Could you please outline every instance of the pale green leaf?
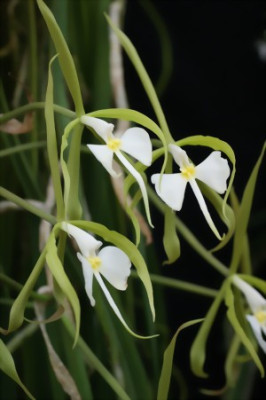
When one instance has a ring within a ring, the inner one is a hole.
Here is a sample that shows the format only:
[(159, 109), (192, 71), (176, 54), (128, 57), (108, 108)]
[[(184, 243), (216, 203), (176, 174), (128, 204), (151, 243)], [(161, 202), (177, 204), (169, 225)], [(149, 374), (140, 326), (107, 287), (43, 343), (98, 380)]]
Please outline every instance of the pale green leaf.
[(170, 134), (166, 120), (156, 92), (147, 72), (134, 46), (127, 36), (112, 22), (110, 18), (106, 15), (107, 20), (113, 30), (116, 34), (121, 44), (128, 56), (130, 60), (135, 68), (144, 88), (153, 108), (158, 120), (162, 130), (168, 142), (173, 141), (171, 134)]
[(79, 82), (76, 70), (73, 59), (66, 42), (60, 29), (52, 13), (45, 3), (41, 0), (37, 0), (37, 3), (45, 21), (58, 54), (60, 64), (63, 74), (72, 97), (75, 104), (75, 108), (77, 115), (81, 116), (84, 112), (82, 99)]
[(23, 390), (30, 399), (34, 400), (34, 398), (22, 382), (18, 375), (13, 358), (10, 352), (2, 340), (0, 338), (0, 369), (7, 375), (17, 383)]
[(45, 115), (47, 134), (47, 148), (50, 167), (56, 202), (57, 208), (57, 215), (59, 219), (62, 219), (64, 215), (64, 204), (61, 183), (61, 179), (58, 158), (57, 140), (56, 136), (54, 116), (53, 101), (54, 103), (53, 94), (53, 79), (51, 70), (52, 64), (56, 57), (56, 56), (51, 59), (49, 65), (48, 80), (45, 103)]
[(8, 332), (11, 332), (17, 329), (22, 325), (24, 318), (24, 314), (27, 303), (36, 282), (44, 266), (45, 260), (45, 249), (44, 249), (34, 267), (30, 275), (13, 304), (10, 313), (9, 321)]
[(176, 261), (180, 256), (181, 249), (180, 248), (180, 243), (179, 238), (177, 234), (175, 216), (173, 212), (169, 207), (165, 207), (164, 220), (164, 234), (163, 239), (164, 249), (168, 258), (169, 259), (163, 263), (166, 264), (170, 264)]
[(245, 188), (239, 210), (237, 214), (235, 234), (234, 238), (232, 258), (230, 268), (231, 273), (235, 273), (236, 271), (242, 254), (243, 246), (248, 225), (254, 194), (258, 174), (265, 152), (266, 144), (265, 142), (261, 153), (252, 171)]
[(175, 348), (177, 338), (179, 334), (182, 330), (195, 324), (199, 323), (203, 321), (203, 319), (195, 319), (197, 320), (192, 320), (184, 323), (179, 327), (165, 351), (164, 353), (163, 362), (159, 383), (157, 396), (157, 400), (167, 400), (172, 372), (172, 367)]
[(59, 287), (65, 296), (68, 300), (72, 308), (75, 319), (76, 331), (74, 342), (74, 346), (76, 343), (79, 335), (80, 321), (80, 307), (79, 300), (75, 291), (65, 272), (62, 264), (60, 258), (59, 260), (56, 244), (55, 233), (56, 227), (51, 233), (49, 239), (47, 243), (47, 249), (46, 258), (47, 264), (51, 272)]
[(204, 370), (204, 365), (206, 357), (206, 345), (209, 333), (212, 327), (215, 318), (221, 303), (224, 297), (225, 288), (225, 284), (223, 284), (217, 296), (213, 302), (206, 316), (192, 345), (190, 352), (190, 362), (192, 371), (195, 375), (203, 378), (207, 378), (208, 374)]

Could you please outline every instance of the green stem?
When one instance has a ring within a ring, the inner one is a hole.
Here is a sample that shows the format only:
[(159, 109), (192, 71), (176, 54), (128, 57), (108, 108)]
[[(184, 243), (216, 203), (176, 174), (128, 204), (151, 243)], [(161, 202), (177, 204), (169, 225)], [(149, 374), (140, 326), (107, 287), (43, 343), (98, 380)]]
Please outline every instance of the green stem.
[[(34, 111), (39, 110), (44, 110), (45, 106), (45, 102), (33, 102), (20, 107), (19, 107), (14, 110), (7, 112), (0, 116), (0, 124), (2, 124), (12, 118), (16, 118), (17, 116), (25, 114), (25, 113)], [(57, 105), (53, 105), (54, 112), (55, 112), (70, 118), (76, 118), (76, 113), (64, 107)]]
[[(230, 274), (226, 266), (215, 257), (214, 257), (212, 253), (204, 247), (194, 235), (179, 218), (175, 215), (175, 224), (177, 229), (184, 238), (197, 253), (211, 265), (221, 274), (226, 277)], [(148, 185), (147, 189), (149, 197), (158, 210), (164, 213), (164, 209), (165, 205)]]
[[(217, 290), (195, 284), (188, 282), (183, 281), (154, 274), (150, 274), (151, 281), (156, 284), (186, 291), (194, 293), (205, 296), (214, 298), (217, 296), (218, 292)], [(134, 272), (136, 271), (132, 271), (131, 276), (138, 279), (138, 275)]]
[[(36, 25), (35, 4), (35, 0), (28, 0), (29, 29), (30, 58), (30, 67), (31, 95), (34, 100), (36, 100), (38, 96), (38, 88), (37, 84), (38, 84), (37, 49), (37, 36)], [(32, 152), (32, 163), (34, 175), (36, 176), (38, 169), (38, 154), (35, 148)], [(31, 135), (31, 141), (34, 142), (37, 140), (38, 134), (37, 118), (34, 115), (33, 123), (33, 127)]]
[[(91, 366), (97, 371), (110, 386), (119, 397), (120, 399), (127, 400), (131, 400), (127, 394), (118, 382), (113, 376), (106, 368), (91, 350), (83, 339), (79, 337), (77, 344), (84, 356), (86, 361)], [(66, 329), (72, 338), (75, 337), (75, 329), (69, 320), (69, 319), (63, 316), (62, 321)]]
[(16, 153), (17, 153), (34, 149), (41, 149), (46, 147), (46, 142), (44, 141), (38, 141), (40, 142), (29, 143), (13, 146), (10, 148), (2, 150), (0, 150), (0, 158), (12, 155)]
[(31, 204), (27, 201), (18, 196), (11, 192), (1, 186), (0, 187), (0, 196), (1, 196), (22, 208), (43, 219), (51, 223), (51, 224), (55, 224), (56, 222), (56, 218), (50, 214), (47, 213), (41, 209)]
[[(2, 273), (0, 273), (0, 282), (2, 282), (6, 284), (14, 289), (19, 292), (23, 287), (23, 285), (14, 280)], [(51, 296), (50, 296), (39, 294), (33, 291), (31, 294), (31, 297), (39, 301), (49, 301), (51, 298)], [(13, 303), (13, 300), (12, 301)]]

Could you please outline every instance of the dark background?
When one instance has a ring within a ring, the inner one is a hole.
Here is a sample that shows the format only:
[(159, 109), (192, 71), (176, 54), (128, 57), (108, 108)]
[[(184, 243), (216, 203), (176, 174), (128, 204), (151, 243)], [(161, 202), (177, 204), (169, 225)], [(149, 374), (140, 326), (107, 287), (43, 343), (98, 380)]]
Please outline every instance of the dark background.
[[(167, 86), (160, 99), (172, 134), (176, 140), (186, 136), (199, 134), (215, 136), (229, 143), (235, 151), (237, 162), (237, 171), (234, 185), (237, 195), (241, 198), (246, 182), (259, 155), (265, 138), (265, 116), (266, 104), (265, 89), (266, 55), (260, 56), (259, 48), (265, 52), (266, 42), (262, 40), (265, 34), (266, 10), (266, 3), (262, 1), (152, 1), (155, 7), (164, 21), (171, 40), (173, 59), (173, 71)], [(134, 44), (154, 84), (158, 79), (162, 63), (160, 44), (157, 33), (142, 2), (128, 1), (124, 30)], [(266, 279), (265, 264), (265, 163), (259, 174), (249, 228), (250, 243), (255, 274)], [(197, 256), (181, 238), (182, 256), (175, 265), (162, 267), (162, 271), (165, 275), (195, 282), (212, 287), (220, 287), (221, 277), (208, 265)], [(202, 398), (198, 391), (198, 387), (220, 388), (224, 382), (223, 372), (221, 371), (225, 344), (223, 319), (226, 310), (222, 308), (209, 341), (207, 370), (211, 373), (212, 381), (205, 382), (191, 378), (190, 386), (192, 399)], [(173, 333), (181, 323), (189, 319), (202, 317), (210, 305), (210, 301), (182, 292), (167, 290), (168, 313)], [(189, 191), (180, 216), (205, 245), (212, 243), (213, 237), (201, 215), (197, 203)], [(129, 97), (130, 107), (154, 118), (153, 112), (137, 76), (129, 61), (125, 58), (126, 85)], [(184, 360), (184, 367), (189, 372), (188, 348), (197, 330), (191, 327), (183, 336), (177, 350), (179, 359)], [(255, 377), (253, 381), (250, 377), (250, 385), (245, 385), (245, 396), (256, 399), (265, 398), (265, 382)], [(164, 253), (161, 244), (161, 237), (154, 236), (159, 259), (164, 260)], [(227, 250), (217, 255), (225, 263), (230, 262), (231, 250), (230, 244)], [(157, 215), (156, 226), (162, 226), (162, 216)]]

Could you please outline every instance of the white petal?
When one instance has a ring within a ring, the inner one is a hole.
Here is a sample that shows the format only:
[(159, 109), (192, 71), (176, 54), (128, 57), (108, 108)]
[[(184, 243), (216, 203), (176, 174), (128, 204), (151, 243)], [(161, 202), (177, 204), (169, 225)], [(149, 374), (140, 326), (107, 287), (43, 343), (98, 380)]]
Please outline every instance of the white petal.
[(266, 340), (263, 338), (261, 326), (256, 318), (257, 317), (255, 317), (251, 315), (247, 315), (246, 317), (250, 324), (256, 338), (260, 346), (264, 352), (265, 354), (266, 352)]
[(99, 259), (100, 258), (102, 263), (100, 267), (99, 271), (116, 289), (123, 290), (127, 289), (127, 279), (130, 274), (131, 263), (127, 255), (121, 250), (116, 247), (112, 246), (104, 247), (98, 254)]
[(80, 253), (77, 253), (77, 256), (80, 261), (82, 265), (83, 274), (85, 282), (85, 289), (90, 301), (91, 305), (94, 306), (95, 304), (95, 300), (93, 297), (92, 291), (93, 277), (93, 271), (89, 263), (86, 259), (87, 258), (83, 257)]
[[(179, 172), (175, 174), (163, 174), (162, 176), (159, 174), (155, 174), (151, 176), (151, 182), (155, 185), (155, 189), (157, 193), (161, 198), (168, 206), (174, 210), (179, 211), (181, 210), (183, 203), (187, 181)], [(161, 176), (161, 181), (160, 179)]]
[(114, 127), (114, 125), (98, 118), (91, 117), (86, 115), (85, 115), (80, 118), (81, 122), (87, 126), (91, 127), (106, 143), (108, 139), (112, 134)]
[(121, 149), (142, 163), (147, 166), (151, 166), (152, 156), (152, 146), (150, 138), (148, 133), (142, 128), (137, 127), (133, 127), (125, 131), (125, 132), (120, 138), (122, 143), (121, 145)]
[(100, 163), (101, 163), (111, 176), (115, 177), (119, 176), (118, 175), (113, 168), (113, 158), (114, 152), (110, 149), (109, 149), (107, 145), (90, 145), (88, 144), (87, 146)]
[(130, 163), (120, 151), (117, 151), (116, 154), (118, 158), (125, 167), (129, 172), (136, 180), (139, 185), (142, 195), (145, 209), (147, 217), (149, 224), (153, 227), (151, 220), (150, 214), (148, 197), (145, 184), (141, 175)]
[(217, 151), (213, 151), (203, 162), (196, 166), (195, 171), (196, 173), (195, 178), (201, 180), (209, 186), (218, 193), (222, 194), (226, 191), (227, 187), (226, 181), (230, 174), (230, 169), (227, 160), (221, 157), (221, 152)]
[(183, 149), (178, 146), (173, 144), (169, 144), (168, 149), (169, 147), (169, 151), (172, 155), (175, 161), (178, 165), (180, 168), (184, 168), (190, 165), (191, 165), (191, 163), (188, 158), (187, 154)]
[(63, 222), (61, 225), (62, 229), (66, 232), (72, 237), (74, 238), (81, 252), (84, 257), (88, 257), (90, 255), (94, 255), (97, 249), (98, 250), (100, 246), (101, 248), (102, 242), (97, 240), (91, 235), (87, 232), (71, 224)]
[(221, 239), (221, 237), (216, 227), (215, 226), (213, 221), (209, 213), (206, 203), (200, 190), (195, 180), (196, 179), (190, 179), (189, 182), (194, 193), (196, 197), (203, 214), (208, 224), (213, 232), (220, 241)]
[(103, 291), (105, 296), (114, 312), (119, 319), (123, 325), (133, 336), (144, 339), (144, 338), (148, 338), (150, 337), (145, 337), (138, 335), (131, 330), (126, 323), (121, 314), (110, 293), (104, 283), (99, 273), (95, 273), (95, 277), (97, 280)]
[(233, 283), (240, 289), (246, 298), (248, 304), (251, 310), (254, 314), (259, 310), (265, 308), (266, 310), (266, 300), (256, 289), (236, 275), (234, 275), (233, 279)]

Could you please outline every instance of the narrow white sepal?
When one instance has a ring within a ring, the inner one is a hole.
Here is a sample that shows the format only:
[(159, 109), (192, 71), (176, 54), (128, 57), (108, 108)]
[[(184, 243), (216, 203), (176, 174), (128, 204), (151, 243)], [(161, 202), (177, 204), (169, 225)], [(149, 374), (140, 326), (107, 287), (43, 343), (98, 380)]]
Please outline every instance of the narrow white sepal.
[(112, 135), (113, 129), (114, 129), (114, 125), (103, 120), (98, 118), (92, 117), (86, 115), (82, 115), (84, 116), (80, 117), (80, 121), (87, 126), (92, 128), (106, 143), (110, 135)]
[(245, 297), (250, 308), (253, 314), (254, 314), (260, 309), (266, 309), (266, 299), (253, 287), (242, 279), (240, 278), (236, 275), (234, 275), (232, 280), (235, 285), (239, 288)]
[(135, 337), (142, 339), (147, 339), (153, 337), (153, 336), (144, 337), (137, 334), (131, 330), (123, 318), (119, 310), (110, 293), (104, 283), (99, 273), (98, 272), (94, 274), (105, 296), (111, 307), (116, 315), (128, 332), (132, 334)]
[(169, 151), (172, 155), (175, 161), (180, 168), (184, 168), (191, 164), (188, 157), (186, 152), (180, 147), (176, 145), (172, 144), (169, 144), (168, 147)]
[(91, 306), (95, 306), (95, 300), (93, 296), (92, 286), (93, 284), (93, 276), (94, 274), (92, 270), (91, 266), (87, 260), (82, 254), (78, 253), (77, 252), (77, 256), (82, 265), (83, 274), (85, 282), (85, 289), (91, 304)]
[(206, 203), (202, 194), (195, 179), (190, 179), (189, 182), (198, 202), (204, 216), (208, 224), (215, 235), (219, 240), (223, 240), (222, 239), (211, 217), (207, 207)]
[(116, 177), (120, 176), (116, 173), (116, 172), (113, 167), (113, 160), (114, 152), (110, 149), (109, 149), (107, 145), (92, 145), (88, 144), (87, 146), (96, 158), (103, 166), (111, 176)]
[(151, 176), (151, 182), (155, 185), (155, 189), (157, 193), (166, 204), (171, 208), (176, 211), (180, 211), (182, 207), (185, 194), (186, 184), (187, 186), (187, 180), (182, 177), (180, 172), (175, 174), (155, 174)]
[[(260, 346), (264, 352), (265, 354), (266, 352), (266, 341), (263, 336), (262, 329), (262, 328), (255, 316), (251, 315), (247, 315), (246, 317), (250, 324), (256, 338)], [(264, 334), (265, 336), (265, 331)]]
[(150, 138), (148, 133), (142, 128), (136, 127), (127, 129), (121, 137), (121, 149), (139, 161), (146, 166), (150, 166), (152, 161), (152, 146)]
[(118, 158), (125, 167), (138, 183), (142, 194), (144, 205), (146, 213), (147, 219), (151, 227), (154, 227), (152, 223), (150, 214), (148, 197), (146, 189), (145, 184), (141, 175), (130, 163), (120, 151), (117, 151), (116, 154)]

